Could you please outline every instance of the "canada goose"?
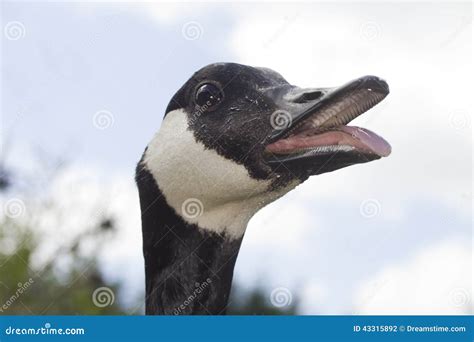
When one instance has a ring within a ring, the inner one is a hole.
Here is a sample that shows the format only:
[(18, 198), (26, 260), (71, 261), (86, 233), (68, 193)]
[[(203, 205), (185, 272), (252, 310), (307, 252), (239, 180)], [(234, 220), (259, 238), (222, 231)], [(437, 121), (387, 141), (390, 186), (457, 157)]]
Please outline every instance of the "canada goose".
[(136, 170), (142, 216), (143, 247), (146, 279), (146, 314), (225, 314), (235, 263), (248, 221), (258, 210), (287, 193), (309, 177), (359, 163), (369, 162), (389, 155), (391, 150), (388, 143), (370, 130), (345, 125), (384, 99), (389, 92), (388, 84), (376, 76), (364, 76), (337, 88), (304, 89), (291, 85), (279, 74), (269, 69), (252, 67), (233, 63), (219, 63), (206, 66), (195, 73), (178, 91), (170, 101), (160, 128), (146, 148)]

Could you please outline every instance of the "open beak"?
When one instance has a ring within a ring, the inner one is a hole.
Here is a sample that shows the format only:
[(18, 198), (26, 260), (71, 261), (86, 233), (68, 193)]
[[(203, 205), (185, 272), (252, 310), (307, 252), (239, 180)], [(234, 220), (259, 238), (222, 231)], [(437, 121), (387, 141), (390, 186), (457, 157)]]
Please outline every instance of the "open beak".
[(313, 175), (331, 171), (354, 164), (367, 162), (388, 156), (391, 151), (390, 145), (382, 138), (376, 134), (366, 129), (347, 125), (351, 121), (382, 101), (389, 93), (388, 84), (383, 80), (375, 76), (364, 76), (337, 88), (325, 88), (306, 90), (295, 87), (270, 94), (282, 111), (273, 114), (279, 117), (280, 123), (287, 123), (280, 125), (272, 123), (273, 130), (268, 137), (265, 152), (265, 161), (274, 168), (285, 168), (309, 175)]

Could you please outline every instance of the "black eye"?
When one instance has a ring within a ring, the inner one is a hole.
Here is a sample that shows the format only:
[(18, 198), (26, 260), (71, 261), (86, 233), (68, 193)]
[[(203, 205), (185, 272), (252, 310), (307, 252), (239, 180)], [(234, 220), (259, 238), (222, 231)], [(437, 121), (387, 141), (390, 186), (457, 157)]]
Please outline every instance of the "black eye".
[(195, 103), (204, 110), (210, 109), (218, 104), (222, 101), (223, 97), (223, 93), (219, 87), (211, 83), (207, 83), (200, 86), (197, 90), (195, 96)]

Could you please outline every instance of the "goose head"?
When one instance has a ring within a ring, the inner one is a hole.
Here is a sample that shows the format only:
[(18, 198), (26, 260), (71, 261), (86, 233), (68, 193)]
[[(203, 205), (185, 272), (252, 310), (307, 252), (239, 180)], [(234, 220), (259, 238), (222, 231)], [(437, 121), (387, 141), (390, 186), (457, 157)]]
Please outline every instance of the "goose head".
[(251, 216), (263, 206), (285, 194), (310, 176), (332, 171), (355, 164), (368, 162), (390, 155), (390, 146), (384, 139), (366, 129), (345, 125), (381, 101), (389, 92), (387, 83), (376, 76), (365, 76), (335, 88), (316, 88), (306, 89), (291, 85), (277, 72), (264, 68), (258, 68), (231, 63), (220, 63), (207, 66), (196, 72), (178, 91), (170, 101), (160, 129), (150, 143), (144, 155), (142, 163), (152, 174), (168, 202), (179, 214), (191, 223), (196, 223), (200, 228), (239, 237)]

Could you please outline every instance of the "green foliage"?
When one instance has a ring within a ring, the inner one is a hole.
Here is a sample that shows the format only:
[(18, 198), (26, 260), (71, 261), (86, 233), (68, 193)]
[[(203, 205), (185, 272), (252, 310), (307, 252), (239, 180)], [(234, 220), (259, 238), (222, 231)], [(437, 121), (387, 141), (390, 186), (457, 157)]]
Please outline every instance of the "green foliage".
[[(111, 234), (115, 234), (113, 220), (108, 219), (93, 229), (81, 234), (67, 246), (60, 246), (54, 259), (37, 269), (34, 265), (34, 257), (39, 245), (39, 238), (34, 235), (31, 228), (27, 226), (19, 226), (14, 219), (6, 219), (0, 226), (0, 246), (15, 245), (9, 252), (1, 252), (8, 248), (0, 248), (0, 315), (91, 315), (142, 314), (141, 310), (133, 310), (120, 306), (118, 294), (120, 284), (109, 283), (103, 276), (97, 264), (97, 249), (86, 257), (82, 256), (78, 252), (82, 243), (87, 240), (94, 239), (99, 247), (106, 236), (110, 238)], [(287, 306), (279, 308), (271, 304), (269, 298), (269, 292), (260, 287), (245, 291), (234, 284), (227, 313), (231, 315), (294, 315), (296, 311), (296, 301)], [(97, 298), (99, 305), (94, 304), (94, 291), (104, 287), (108, 288), (114, 299), (112, 304), (109, 296), (107, 306)], [(67, 267), (57, 267), (60, 260), (67, 260)], [(136, 307), (139, 307), (143, 297), (138, 299)]]
[[(34, 265), (34, 257), (38, 247), (38, 239), (33, 234), (29, 227), (20, 227), (12, 219), (7, 219), (0, 226), (0, 246), (8, 244), (15, 244), (13, 250), (8, 253), (0, 253), (0, 314), (13, 315), (26, 315), (30, 314), (41, 315), (103, 315), (125, 314), (125, 312), (117, 303), (118, 286), (107, 282), (102, 275), (97, 265), (97, 255), (91, 255), (85, 258), (76, 253), (79, 246), (86, 235), (82, 234), (70, 247), (62, 246), (53, 260), (37, 269)], [(108, 299), (107, 305), (99, 301), (99, 305), (94, 304), (94, 291), (102, 287), (107, 287), (115, 300)], [(94, 229), (88, 236), (100, 240), (105, 233), (100, 229)], [(68, 267), (63, 267), (60, 272), (57, 268), (57, 262), (65, 259), (69, 260)]]

